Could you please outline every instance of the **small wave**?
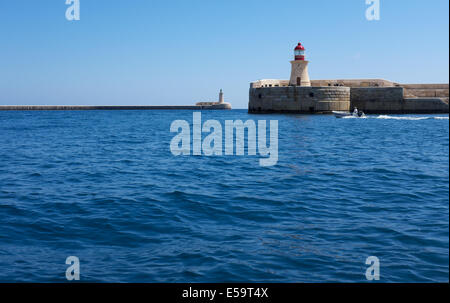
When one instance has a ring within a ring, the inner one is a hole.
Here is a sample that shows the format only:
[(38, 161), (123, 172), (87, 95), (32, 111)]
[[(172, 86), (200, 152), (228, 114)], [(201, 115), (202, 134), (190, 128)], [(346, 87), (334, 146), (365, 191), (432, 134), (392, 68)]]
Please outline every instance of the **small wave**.
[(439, 120), (449, 120), (449, 117), (434, 117), (434, 119)]

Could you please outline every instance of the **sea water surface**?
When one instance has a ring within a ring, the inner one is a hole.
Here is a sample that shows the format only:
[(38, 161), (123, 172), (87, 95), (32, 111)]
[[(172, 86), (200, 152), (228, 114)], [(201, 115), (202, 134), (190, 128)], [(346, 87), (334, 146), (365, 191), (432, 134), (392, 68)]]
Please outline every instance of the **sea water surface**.
[(231, 120), (279, 120), (279, 162), (273, 167), (259, 167), (259, 156), (173, 156), (169, 147), (174, 134), (169, 132), (172, 121), (182, 119), (192, 123), (192, 111), (82, 111), (0, 112), (0, 282), (66, 282), (67, 256), (77, 256), (81, 263), (81, 282), (365, 282), (366, 258), (375, 255), (380, 261), (380, 282), (447, 282), (449, 278), (449, 127), (448, 115), (370, 116), (366, 119), (339, 119), (326, 115), (250, 115), (244, 110), (202, 112), (202, 119)]

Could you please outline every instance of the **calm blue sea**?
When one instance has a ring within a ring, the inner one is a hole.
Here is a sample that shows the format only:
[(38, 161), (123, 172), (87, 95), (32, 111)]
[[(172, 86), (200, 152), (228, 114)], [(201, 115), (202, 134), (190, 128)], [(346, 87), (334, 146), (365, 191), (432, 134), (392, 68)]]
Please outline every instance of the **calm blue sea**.
[(449, 280), (449, 126), (448, 115), (371, 116), (367, 119), (339, 119), (325, 115), (250, 115), (244, 110), (202, 112), (203, 119), (230, 120), (279, 120), (279, 161), (275, 167), (259, 167), (259, 156), (172, 156), (169, 147), (173, 135), (170, 131), (171, 122), (180, 119), (192, 122), (192, 111), (112, 111), (0, 112), (0, 282), (65, 282), (67, 256), (77, 256), (81, 263), (81, 282), (365, 282), (366, 257), (375, 256), (380, 260), (381, 282), (445, 282)]

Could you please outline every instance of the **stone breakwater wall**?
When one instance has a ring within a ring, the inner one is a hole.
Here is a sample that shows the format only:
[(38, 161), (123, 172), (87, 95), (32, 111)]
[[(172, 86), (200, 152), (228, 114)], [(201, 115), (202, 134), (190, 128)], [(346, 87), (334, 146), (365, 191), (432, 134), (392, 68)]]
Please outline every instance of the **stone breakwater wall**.
[(225, 104), (220, 104), (208, 106), (88, 106), (54, 105), (5, 105), (4, 106), (0, 105), (0, 111), (15, 111), (47, 111), (70, 110), (227, 110), (231, 109), (231, 105), (227, 103)]
[(404, 92), (405, 98), (412, 98), (416, 97), (421, 98), (449, 98), (449, 84), (404, 84), (400, 86), (402, 86), (405, 90)]
[(423, 98), (421, 97), (405, 98), (405, 89), (402, 87), (376, 87), (364, 88), (360, 87), (358, 88), (351, 88), (351, 100), (350, 109), (356, 107), (366, 113), (373, 114), (411, 114), (434, 113), (448, 113), (449, 111), (448, 98)]
[[(428, 85), (430, 84), (398, 86), (389, 86), (389, 82), (380, 80), (377, 87), (349, 87), (341, 85), (352, 83), (338, 83), (342, 86), (329, 86), (311, 87), (289, 86), (282, 80), (265, 80), (252, 83), (250, 87), (248, 109), (250, 113), (269, 113), (273, 112), (298, 113), (330, 113), (334, 111), (351, 111), (355, 107), (369, 114), (406, 114), (439, 113), (449, 113), (448, 85), (442, 84)], [(373, 85), (373, 83), (366, 81), (369, 85)]]
[(330, 113), (333, 111), (345, 111), (350, 109), (350, 88), (346, 87), (311, 87), (289, 86), (277, 86), (265, 87), (259, 86), (255, 87), (251, 86), (249, 95), (249, 113), (267, 113), (274, 112), (297, 113)]
[(400, 87), (376, 88), (351, 88), (351, 100), (350, 109), (357, 108), (367, 113), (372, 112), (382, 111), (383, 113), (387, 113), (391, 112), (395, 109), (400, 109), (404, 98), (404, 89)]

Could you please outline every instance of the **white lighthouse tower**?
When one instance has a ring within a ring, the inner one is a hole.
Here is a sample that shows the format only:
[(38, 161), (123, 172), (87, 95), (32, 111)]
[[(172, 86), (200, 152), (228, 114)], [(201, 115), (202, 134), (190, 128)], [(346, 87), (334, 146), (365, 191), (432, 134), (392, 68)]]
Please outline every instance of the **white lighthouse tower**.
[(224, 103), (224, 101), (223, 92), (221, 88), (219, 94), (219, 102), (217, 103), (222, 104)]
[(298, 43), (294, 50), (295, 60), (290, 62), (292, 66), (291, 71), (291, 75), (289, 85), (292, 86), (311, 86), (308, 70), (308, 64), (309, 62), (305, 60), (305, 49), (301, 43)]

